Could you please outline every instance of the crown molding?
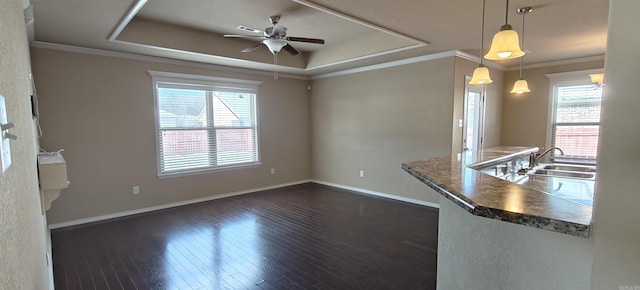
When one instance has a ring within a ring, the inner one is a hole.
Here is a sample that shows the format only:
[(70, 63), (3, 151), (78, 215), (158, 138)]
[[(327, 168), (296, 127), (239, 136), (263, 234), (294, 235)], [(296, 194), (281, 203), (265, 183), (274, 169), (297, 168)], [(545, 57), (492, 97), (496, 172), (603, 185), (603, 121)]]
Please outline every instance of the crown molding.
[[(109, 57), (121, 58), (124, 59), (149, 62), (167, 64), (206, 69), (247, 74), (266, 76), (272, 76), (273, 72), (219, 65), (197, 62), (154, 56), (143, 55), (132, 53), (82, 47), (38, 41), (30, 43), (31, 47), (54, 50), (68, 52)], [(281, 73), (277, 73), (279, 77), (295, 79), (308, 80), (311, 78), (307, 76)]]
[[(594, 56), (583, 57), (570, 59), (552, 61), (539, 63), (524, 65), (522, 69), (531, 69), (545, 67), (573, 64), (588, 62), (595, 61), (604, 61), (606, 55), (598, 55)], [(519, 66), (506, 67), (506, 71), (515, 71), (519, 70)]]
[(549, 78), (550, 80), (559, 81), (573, 80), (577, 78), (588, 79), (590, 79), (588, 74), (603, 73), (604, 73), (604, 68), (597, 68), (599, 69), (594, 69), (575, 71), (566, 72), (554, 73), (545, 74), (545, 77)]
[(428, 45), (429, 42), (421, 40), (415, 38), (374, 24), (363, 20), (348, 14), (342, 13), (324, 6), (305, 0), (291, 0), (294, 2), (308, 7), (343, 19), (362, 25), (366, 27), (374, 29), (387, 34), (413, 42), (422, 46)]
[(334, 62), (320, 65), (307, 68), (304, 70), (311, 72), (314, 70), (333, 66), (352, 62), (385, 55), (403, 51), (421, 47), (425, 46), (425, 44), (418, 44), (396, 49), (389, 50), (376, 53), (362, 56)]
[[(459, 50), (453, 50), (431, 54), (410, 58), (362, 67), (317, 75), (311, 77), (312, 80), (333, 77), (369, 71), (381, 69), (403, 65), (433, 60), (450, 57), (459, 57), (474, 62), (479, 63), (480, 59), (476, 56), (470, 54)], [(486, 66), (502, 71), (504, 70), (504, 67), (492, 62), (485, 62)]]
[[(456, 56), (479, 64), (480, 63), (480, 59), (479, 57), (469, 53), (463, 51), (457, 50), (456, 51)], [(487, 67), (492, 68), (501, 71), (506, 71), (505, 67), (497, 63), (491, 61), (485, 60), (484, 59), (483, 64)]]
[(344, 70), (340, 71), (317, 75), (311, 77), (312, 80), (320, 79), (339, 76), (358, 73), (376, 70), (398, 66), (415, 63), (427, 61), (456, 56), (456, 51), (447, 51), (445, 52), (438, 53), (394, 61), (372, 65), (351, 69)]

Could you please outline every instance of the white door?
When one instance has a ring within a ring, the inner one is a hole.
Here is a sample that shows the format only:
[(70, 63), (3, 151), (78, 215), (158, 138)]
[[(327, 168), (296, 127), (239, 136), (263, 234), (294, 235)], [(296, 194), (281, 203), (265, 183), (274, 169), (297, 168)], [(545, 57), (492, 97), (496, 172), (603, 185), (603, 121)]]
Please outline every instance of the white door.
[(464, 104), (463, 129), (462, 151), (471, 151), (481, 149), (483, 140), (484, 106), (484, 92), (485, 94), (484, 86), (472, 85), (467, 84), (465, 87)]

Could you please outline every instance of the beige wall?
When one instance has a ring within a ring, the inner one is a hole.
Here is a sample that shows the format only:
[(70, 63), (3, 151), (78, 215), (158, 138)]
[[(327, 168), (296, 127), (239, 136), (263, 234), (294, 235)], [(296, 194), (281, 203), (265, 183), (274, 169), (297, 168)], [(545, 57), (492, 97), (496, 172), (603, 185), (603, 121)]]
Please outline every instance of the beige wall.
[(504, 74), (503, 100), (502, 137), (502, 145), (527, 146), (546, 147), (547, 137), (548, 117), (551, 99), (550, 94), (550, 82), (545, 74), (604, 68), (604, 61), (593, 61), (582, 63), (544, 67), (524, 70), (523, 75), (527, 81), (531, 92), (526, 94), (520, 95), (510, 93), (514, 83), (519, 77), (519, 71), (509, 71)]
[[(490, 68), (490, 73), (493, 83), (485, 86), (486, 92), (484, 135), (484, 148), (490, 148), (500, 145), (502, 108), (502, 100), (503, 72)], [(474, 70), (478, 64), (462, 58), (456, 57), (455, 60), (454, 100), (452, 127), (453, 128), (452, 139), (452, 155), (462, 152), (462, 140), (463, 128), (459, 127), (459, 120), (462, 120), (464, 116), (464, 100), (465, 88), (467, 84), (465, 76), (472, 76)]]
[(17, 126), (9, 131), (19, 139), (11, 142), (11, 156), (14, 164), (0, 177), (0, 289), (47, 289), (49, 276), (45, 256), (46, 250), (46, 223), (41, 211), (36, 165), (37, 147), (34, 122), (31, 117), (31, 107), (30, 103), (31, 85), (29, 78), (29, 53), (22, 9), (23, 2), (18, 0), (6, 1), (2, 0), (0, 7), (0, 85), (0, 93), (6, 100), (8, 120)]
[[(312, 92), (312, 152), (313, 176), (316, 180), (365, 189), (434, 203), (438, 203), (438, 196), (401, 169), (401, 163), (438, 156), (451, 155), (451, 125), (453, 106), (454, 57), (439, 59), (335, 77), (314, 80)], [(359, 170), (365, 170), (364, 178), (359, 177)]]
[(599, 155), (594, 218), (592, 235), (594, 239), (594, 256), (592, 274), (592, 289), (630, 289), (625, 287), (640, 288), (640, 212), (638, 208), (640, 201), (640, 191), (636, 182), (638, 175), (640, 132), (640, 115), (638, 111), (640, 100), (637, 93), (638, 83), (637, 70), (640, 65), (640, 59), (636, 56), (640, 48), (640, 40), (637, 36), (637, 29), (640, 25), (640, 19), (636, 16), (640, 6), (640, 1), (611, 0), (609, 12), (609, 25), (606, 62), (605, 68), (606, 84), (604, 91)]
[[(227, 193), (310, 179), (309, 93), (306, 88), (309, 81), (283, 78), (273, 80), (273, 76), (230, 72), (85, 54), (72, 53), (38, 48), (32, 48), (32, 59), (35, 78), (40, 97), (40, 109), (44, 134), (41, 143), (43, 148), (50, 151), (63, 149), (68, 166), (68, 176), (71, 184), (52, 205), (47, 217), (51, 224), (149, 207)], [(160, 179), (156, 176), (156, 154), (152, 82), (147, 70), (151, 70), (263, 81), (259, 89), (259, 111), (260, 147), (262, 166), (180, 177)], [(140, 195), (132, 195), (133, 185), (140, 185)], [(269, 174), (272, 167), (276, 169), (276, 175)]]

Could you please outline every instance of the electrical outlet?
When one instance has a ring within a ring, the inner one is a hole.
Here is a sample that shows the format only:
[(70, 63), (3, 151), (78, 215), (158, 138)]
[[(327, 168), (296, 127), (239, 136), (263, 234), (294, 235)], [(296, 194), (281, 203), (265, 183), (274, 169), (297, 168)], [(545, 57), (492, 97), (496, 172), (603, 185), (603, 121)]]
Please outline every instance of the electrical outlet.
[(276, 170), (275, 172), (275, 168), (271, 168), (270, 171), (271, 174), (275, 174)]
[(359, 173), (359, 175), (362, 179), (364, 176), (364, 170), (360, 170)]
[(133, 186), (132, 191), (133, 194), (136, 195), (140, 193), (140, 187), (138, 186)]

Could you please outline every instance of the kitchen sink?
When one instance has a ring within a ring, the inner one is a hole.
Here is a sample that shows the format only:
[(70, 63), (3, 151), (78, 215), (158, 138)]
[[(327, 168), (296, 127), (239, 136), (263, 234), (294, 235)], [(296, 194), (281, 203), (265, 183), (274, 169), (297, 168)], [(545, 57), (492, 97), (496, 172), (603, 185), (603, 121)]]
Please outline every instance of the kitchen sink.
[(541, 164), (529, 170), (524, 174), (529, 175), (548, 177), (552, 177), (571, 178), (581, 179), (594, 180), (596, 175), (596, 167), (587, 165), (559, 164), (550, 163), (552, 164)]
[[(535, 169), (526, 173), (530, 175), (535, 175), (553, 177), (579, 178), (582, 179), (595, 179), (595, 172), (583, 172), (571, 171), (555, 170), (539, 169)], [(542, 167), (545, 168), (547, 167)]]
[(595, 173), (596, 169), (593, 167), (588, 166), (572, 165), (557, 165), (553, 164), (555, 165), (546, 165), (542, 167), (542, 169), (549, 170), (558, 170), (565, 171), (578, 172), (582, 172)]

